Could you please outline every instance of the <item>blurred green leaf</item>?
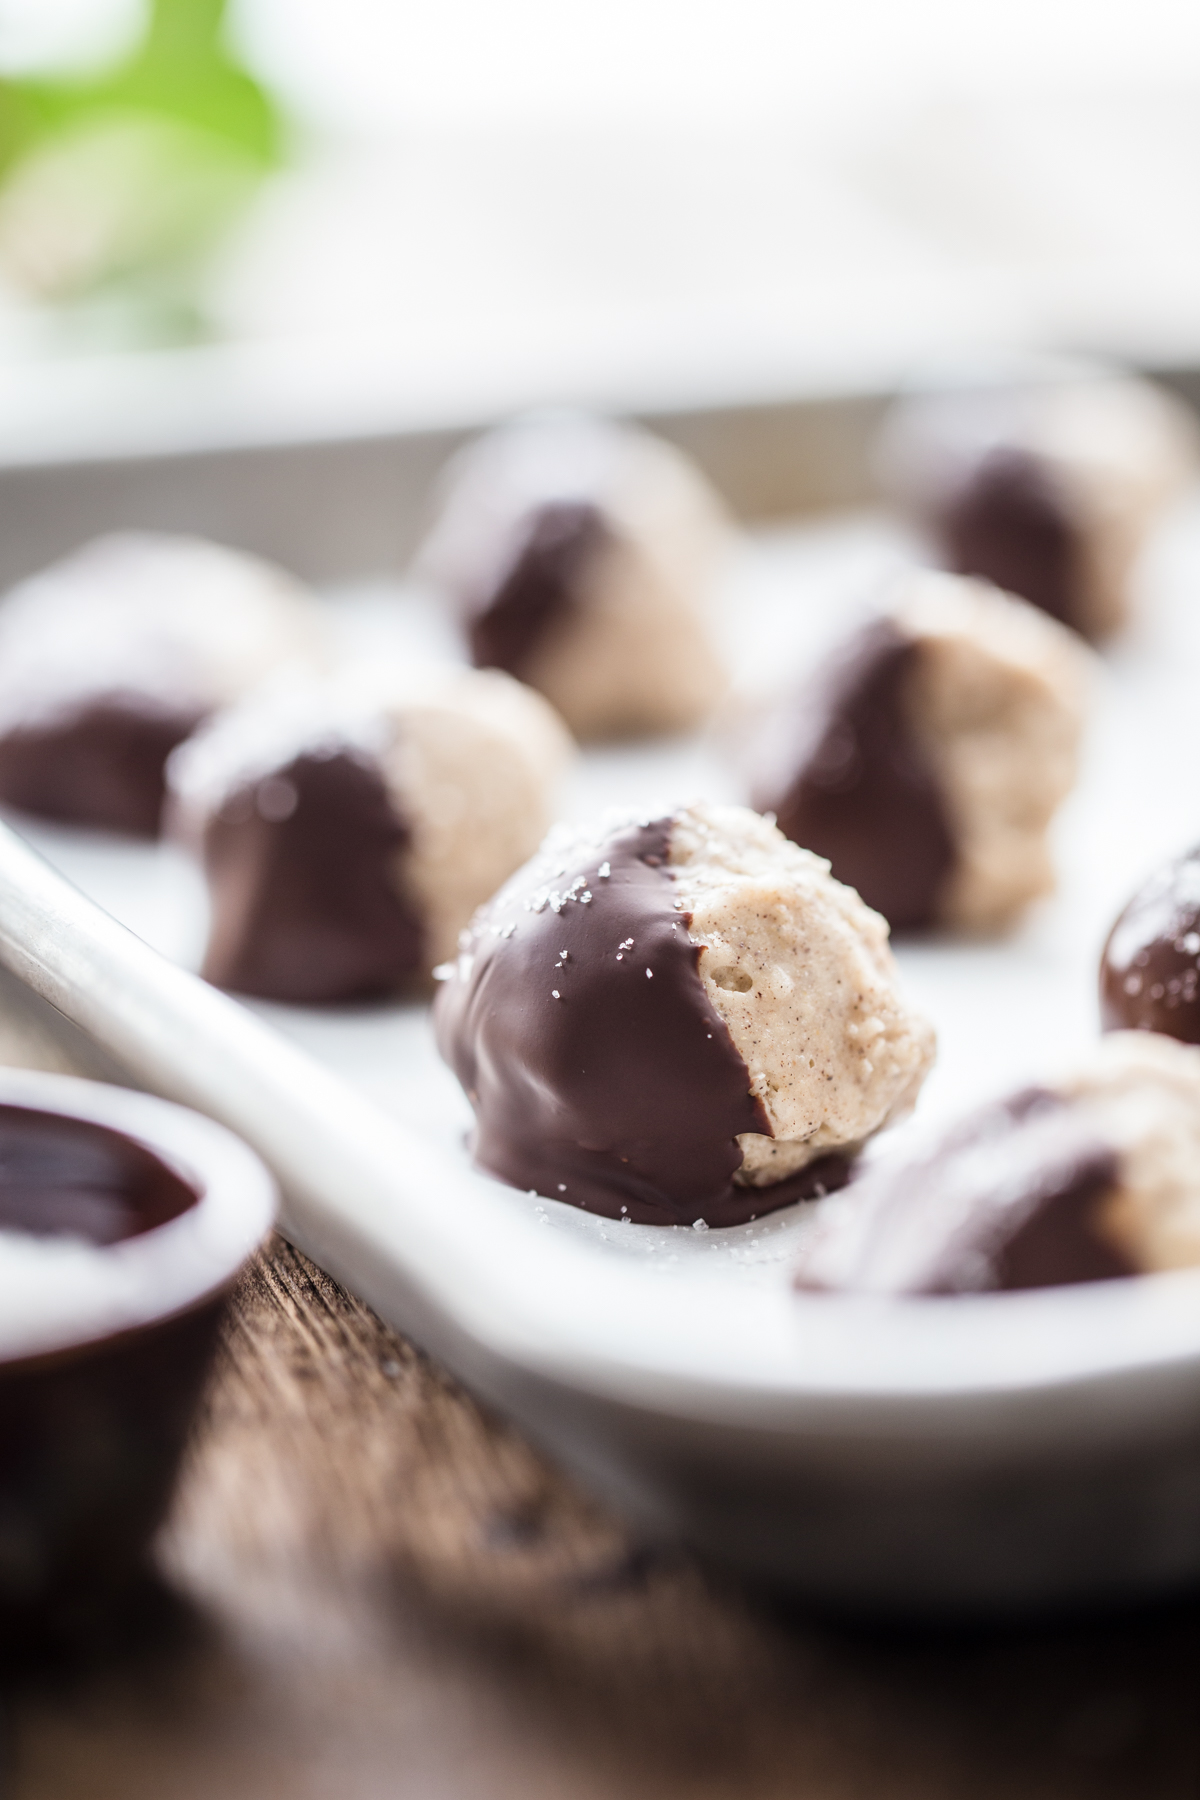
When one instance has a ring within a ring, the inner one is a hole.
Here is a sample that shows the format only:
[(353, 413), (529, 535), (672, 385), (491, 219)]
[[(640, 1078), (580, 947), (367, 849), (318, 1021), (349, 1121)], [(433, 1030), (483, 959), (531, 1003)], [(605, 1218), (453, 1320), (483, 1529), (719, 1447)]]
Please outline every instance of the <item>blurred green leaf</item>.
[(77, 302), (100, 293), (124, 294), (136, 312), (162, 315), (145, 326), (150, 334), (194, 333), (199, 317), (191, 295), (201, 262), (271, 167), (283, 159), (283, 118), (264, 89), (236, 63), (222, 39), (225, 0), (155, 0), (143, 40), (126, 62), (89, 80), (37, 79), (0, 81), (0, 258), (9, 279), (30, 296), (51, 302)]
[(215, 134), (265, 167), (281, 158), (283, 132), (281, 115), (262, 86), (238, 66), (222, 40), (226, 0), (153, 0), (149, 25), (141, 45), (125, 63), (97, 77), (80, 81), (37, 79), (0, 81), (0, 172), (42, 139), (99, 113), (134, 110), (158, 114)]

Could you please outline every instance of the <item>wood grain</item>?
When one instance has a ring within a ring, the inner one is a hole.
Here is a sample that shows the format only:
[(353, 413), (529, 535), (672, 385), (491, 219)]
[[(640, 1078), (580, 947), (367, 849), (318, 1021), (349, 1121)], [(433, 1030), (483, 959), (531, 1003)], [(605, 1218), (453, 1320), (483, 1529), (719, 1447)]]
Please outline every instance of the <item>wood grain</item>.
[(159, 1561), (175, 1603), (145, 1636), (88, 1667), (31, 1670), (8, 1691), (8, 1800), (241, 1800), (453, 1796), (455, 1800), (651, 1800), (802, 1796), (833, 1800), (1109, 1796), (1192, 1800), (1200, 1790), (1200, 1610), (1190, 1605), (1157, 1616), (953, 1639), (875, 1634), (791, 1615), (724, 1585), (682, 1554), (664, 1555), (639, 1544), (408, 1344), (280, 1239), (251, 1268), (234, 1299), (219, 1365)]

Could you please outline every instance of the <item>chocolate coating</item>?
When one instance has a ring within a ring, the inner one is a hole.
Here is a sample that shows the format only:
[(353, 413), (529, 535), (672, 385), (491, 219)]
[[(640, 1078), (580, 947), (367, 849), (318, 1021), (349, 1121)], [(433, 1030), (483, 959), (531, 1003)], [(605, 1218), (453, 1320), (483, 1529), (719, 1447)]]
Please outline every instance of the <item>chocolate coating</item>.
[[(947, 1135), (928, 1158), (864, 1176), (863, 1189), (871, 1207), (870, 1225), (855, 1265), (837, 1285), (866, 1291), (935, 1295), (1045, 1287), (1115, 1278), (1139, 1272), (1129, 1257), (1100, 1230), (1099, 1210), (1118, 1180), (1118, 1155), (1068, 1103), (1048, 1089), (1030, 1088), (977, 1112)], [(816, 1272), (801, 1268), (797, 1285), (815, 1289), (826, 1285)]]
[(1081, 614), (1079, 599), (1081, 544), (1067, 501), (1045, 466), (1029, 453), (1012, 447), (989, 452), (934, 517), (952, 568), (961, 574), (985, 578), (1005, 591), (1023, 597), (1057, 620), (1079, 629)]
[(1200, 850), (1199, 846), (1158, 872), (1131, 900), (1112, 929), (1101, 959), (1100, 998), (1103, 1030), (1138, 1029), (1162, 1033), (1189, 1044), (1200, 1044)]
[(954, 839), (939, 782), (907, 719), (905, 681), (919, 648), (890, 618), (880, 618), (863, 627), (817, 671), (809, 683), (765, 728), (761, 773), (751, 801), (757, 810), (774, 812), (780, 829), (795, 842), (829, 860), (834, 877), (852, 887), (898, 931), (927, 929), (937, 923), (941, 893), (956, 861)]
[(0, 1109), (0, 1228), (39, 1235), (72, 1234), (104, 1246), (141, 1234), (175, 1218), (197, 1202), (196, 1192), (147, 1149), (122, 1134), (92, 1122), (4, 1104)]
[(164, 765), (171, 751), (194, 730), (201, 716), (194, 711), (182, 712), (139, 706), (135, 697), (98, 699), (59, 722), (13, 729), (0, 736), (0, 800), (31, 814), (56, 821), (148, 837), (157, 837), (164, 800)]
[(610, 529), (598, 508), (588, 502), (561, 502), (546, 504), (529, 515), (518, 554), (500, 576), (493, 591), (484, 596), (468, 623), (472, 659), (477, 667), (493, 667), (522, 678), (543, 637), (554, 621), (575, 606), (584, 569), (610, 539)]
[(846, 1159), (831, 1155), (773, 1187), (742, 1187), (732, 1179), (743, 1158), (737, 1135), (772, 1132), (762, 1105), (750, 1092), (749, 1072), (698, 976), (700, 949), (687, 935), (688, 914), (677, 909), (667, 863), (672, 819), (664, 818), (619, 832), (564, 877), (562, 893), (542, 900), (539, 911), (522, 904), (529, 878), (516, 877), (472, 923), (469, 949), (434, 1005), (438, 1044), (475, 1108), (474, 1156), (481, 1167), (511, 1184), (612, 1217), (646, 1223), (732, 1225), (843, 1182)]
[(408, 828), (395, 812), (378, 767), (350, 750), (328, 755), (305, 753), (231, 796), (205, 826), (203, 847), (212, 903), (212, 928), (202, 974), (212, 982), (250, 995), (302, 1004), (367, 999), (396, 991), (423, 965), (422, 924), (398, 886), (398, 859), (409, 839)]

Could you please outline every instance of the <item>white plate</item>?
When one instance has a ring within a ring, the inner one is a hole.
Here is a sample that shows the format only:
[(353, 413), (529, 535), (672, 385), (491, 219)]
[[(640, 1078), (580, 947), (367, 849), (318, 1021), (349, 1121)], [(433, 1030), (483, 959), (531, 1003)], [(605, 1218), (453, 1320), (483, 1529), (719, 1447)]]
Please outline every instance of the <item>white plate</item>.
[[(73, 895), (11, 840), (0, 847), (0, 956), (120, 1058), (145, 1085), (198, 1106), (242, 1133), (276, 1169), (288, 1194), (288, 1228), (297, 1241), (650, 1529), (684, 1536), (738, 1569), (842, 1605), (925, 1610), (998, 1609), (1153, 1593), (1200, 1575), (1200, 1273), (1021, 1295), (894, 1303), (795, 1296), (788, 1269), (810, 1215), (801, 1207), (725, 1233), (619, 1226), (500, 1186), (472, 1172), (462, 1146), (469, 1110), (434, 1053), (425, 1009), (404, 1006), (328, 1013), (232, 1003), (172, 968)], [(1139, 636), (1097, 670), (1097, 716), (1083, 781), (1060, 821), (1061, 894), (1005, 944), (901, 946), (904, 971), (939, 1028), (942, 1057), (911, 1129), (1054, 1066), (1095, 1036), (1095, 961), (1110, 919), (1142, 874), (1200, 830), (1193, 771), (1199, 766), (1200, 522), (1186, 519), (1164, 537), (1147, 572), (1147, 619)], [(733, 570), (724, 617), (738, 677), (807, 657), (904, 551), (898, 539), (869, 520), (758, 540)], [(73, 882), (170, 958), (194, 959), (204, 924), (195, 876), (176, 855), (24, 824), (21, 829)], [(728, 767), (710, 744), (688, 742), (589, 755), (565, 801), (574, 816), (617, 801), (649, 806), (698, 792), (737, 797)], [(346, 599), (347, 630), (361, 639), (431, 632), (418, 598), (363, 593)]]

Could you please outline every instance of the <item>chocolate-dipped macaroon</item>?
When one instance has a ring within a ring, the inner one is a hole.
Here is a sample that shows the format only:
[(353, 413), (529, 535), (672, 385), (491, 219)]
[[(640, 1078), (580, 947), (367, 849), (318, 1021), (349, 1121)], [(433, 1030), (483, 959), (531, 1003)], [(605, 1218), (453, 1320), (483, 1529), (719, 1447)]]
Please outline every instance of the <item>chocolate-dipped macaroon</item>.
[(684, 730), (704, 720), (723, 690), (724, 675), (705, 622), (705, 606), (726, 532), (719, 504), (699, 472), (673, 447), (639, 430), (585, 417), (557, 416), (522, 420), (481, 439), (453, 461), (445, 477), (439, 515), (417, 565), (458, 611), (476, 666), (501, 668), (545, 693), (577, 737), (593, 739)]
[(158, 833), (164, 797), (164, 766), (170, 751), (216, 709), (232, 702), (280, 664), (295, 661), (315, 667), (325, 656), (325, 629), (316, 598), (283, 572), (255, 558), (201, 540), (154, 534), (128, 534), (101, 538), (16, 588), (0, 604), (0, 801), (42, 818), (150, 837)]
[(1147, 881), (1122, 912), (1108, 938), (1101, 961), (1100, 986), (1102, 1025), (1106, 1031), (1130, 1029), (1161, 1033), (1190, 1044), (1200, 1044), (1200, 848), (1196, 848), (1165, 866)]
[(911, 399), (898, 405), (884, 430), (880, 454), (888, 487), (927, 529), (947, 566), (1018, 594), (1095, 642), (1108, 637), (1125, 623), (1132, 605), (1131, 578), (1136, 558), (1158, 517), (1195, 471), (1196, 427), (1181, 405), (1147, 383), (1128, 379), (1061, 379), (1029, 384), (960, 390)]
[(1122, 1033), (1107, 1037), (1076, 1070), (1050, 1084), (1025, 1089), (975, 1111), (922, 1155), (881, 1163), (829, 1202), (801, 1261), (797, 1284), (805, 1289), (900, 1295), (944, 1295), (1063, 1285), (1200, 1265), (1200, 1051), (1147, 1035)]
[(269, 684), (217, 719), (176, 751), (169, 764), (172, 827), (202, 855), (210, 892), (211, 925), (202, 973), (215, 984), (259, 997), (302, 1004), (363, 1000), (427, 984), (434, 966), (451, 954), (475, 907), (528, 856), (547, 828), (553, 787), (570, 753), (570, 739), (547, 703), (503, 674), (463, 671), (431, 674), (422, 682), (353, 670), (330, 682), (287, 680)]
[(774, 814), (787, 837), (829, 859), (835, 876), (852, 886), (900, 932), (942, 927), (978, 932), (1000, 930), (1055, 883), (1045, 835), (1053, 813), (1074, 782), (1082, 720), (1087, 655), (1074, 636), (1030, 606), (981, 583), (929, 571), (911, 575), (892, 607), (842, 643), (793, 695), (769, 714), (748, 749), (752, 804)]
[(933, 1031), (901, 992), (884, 921), (828, 874), (827, 867), (747, 809), (697, 804), (658, 816), (609, 822), (588, 831), (561, 830), (473, 919), (434, 1005), (438, 1043), (476, 1110), (474, 1156), (481, 1167), (511, 1184), (612, 1217), (648, 1223), (729, 1226), (839, 1184), (861, 1143), (911, 1107), (934, 1055)]

